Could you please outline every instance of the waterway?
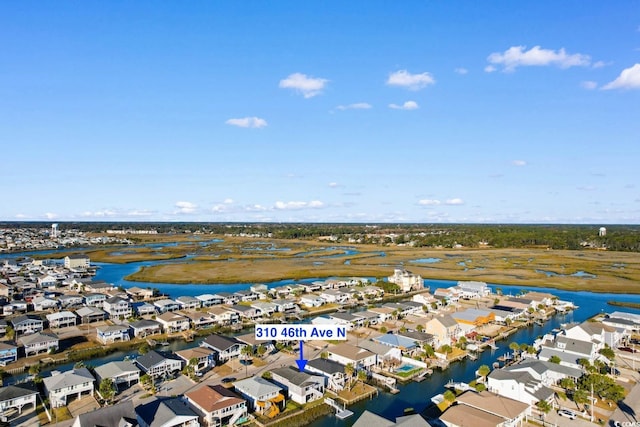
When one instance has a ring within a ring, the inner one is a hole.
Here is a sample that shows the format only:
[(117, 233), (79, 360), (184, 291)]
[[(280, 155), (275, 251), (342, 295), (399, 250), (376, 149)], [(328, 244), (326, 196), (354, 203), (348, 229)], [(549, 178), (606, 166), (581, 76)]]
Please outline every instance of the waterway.
[[(510, 351), (508, 347), (510, 342), (527, 343), (531, 344), (538, 337), (555, 328), (559, 328), (562, 323), (581, 322), (599, 313), (617, 311), (626, 311), (640, 314), (640, 309), (612, 307), (607, 305), (607, 300), (613, 300), (640, 303), (640, 295), (628, 295), (559, 290), (548, 288), (532, 288), (489, 284), (494, 291), (499, 288), (505, 294), (517, 295), (523, 291), (534, 290), (553, 294), (562, 300), (571, 301), (580, 308), (563, 315), (556, 315), (542, 326), (536, 325), (520, 330), (507, 339), (497, 343), (497, 349), (484, 351), (476, 361), (464, 361), (452, 364), (446, 371), (435, 371), (431, 377), (420, 383), (413, 382), (399, 386), (400, 393), (396, 394), (381, 392), (377, 397), (357, 403), (349, 408), (355, 413), (349, 420), (340, 420), (333, 416), (324, 417), (310, 424), (311, 427), (344, 427), (352, 424), (365, 410), (369, 410), (392, 420), (403, 415), (406, 408), (412, 408), (420, 414), (429, 405), (431, 397), (444, 391), (444, 385), (450, 380), (468, 382), (474, 379), (477, 368), (482, 365), (492, 365), (498, 357)], [(251, 284), (215, 284), (207, 285), (199, 284), (183, 285), (167, 283), (145, 283), (127, 281), (123, 278), (137, 271), (140, 267), (173, 261), (149, 261), (125, 264), (95, 263), (100, 267), (95, 278), (127, 288), (134, 286), (143, 287), (153, 287), (173, 298), (180, 296), (193, 296), (207, 293), (230, 292), (249, 288)], [(106, 357), (90, 360), (86, 364), (100, 365), (113, 360), (121, 360), (131, 352), (117, 352)], [(425, 287), (432, 289), (456, 285), (455, 281), (425, 279)], [(327, 279), (315, 278), (301, 281), (285, 280), (266, 284), (269, 288), (281, 285)], [(172, 342), (168, 349), (177, 350), (198, 345), (199, 339), (192, 343)], [(71, 369), (73, 364), (58, 366), (54, 368), (62, 371)]]

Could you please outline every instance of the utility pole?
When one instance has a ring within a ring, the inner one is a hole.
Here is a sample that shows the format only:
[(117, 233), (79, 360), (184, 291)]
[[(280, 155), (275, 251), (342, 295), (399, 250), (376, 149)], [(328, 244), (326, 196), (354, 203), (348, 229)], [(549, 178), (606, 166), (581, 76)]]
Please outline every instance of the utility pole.
[(591, 384), (591, 392), (590, 407), (591, 411), (590, 421), (593, 422), (594, 418), (594, 405), (593, 388), (593, 384)]

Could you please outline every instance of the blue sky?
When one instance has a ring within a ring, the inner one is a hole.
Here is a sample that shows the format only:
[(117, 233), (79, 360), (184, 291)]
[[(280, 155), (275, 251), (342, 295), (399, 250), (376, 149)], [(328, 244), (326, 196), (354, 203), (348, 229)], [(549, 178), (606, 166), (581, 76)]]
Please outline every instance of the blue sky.
[(363, 1), (289, 1), (99, 2), (0, 2), (0, 62), (1, 220), (415, 222), (530, 223), (640, 223), (640, 3), (636, 1), (545, 1), (527, 2), (495, 1)]

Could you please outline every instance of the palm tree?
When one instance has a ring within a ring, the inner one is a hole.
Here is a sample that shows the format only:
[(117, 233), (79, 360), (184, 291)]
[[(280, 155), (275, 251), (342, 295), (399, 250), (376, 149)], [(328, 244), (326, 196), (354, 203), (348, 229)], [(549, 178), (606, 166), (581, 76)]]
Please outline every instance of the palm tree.
[[(511, 342), (509, 345), (509, 349), (513, 351), (514, 357), (515, 360), (516, 358), (516, 357), (520, 355), (520, 345), (516, 342)], [(516, 353), (516, 352), (518, 352), (517, 356)]]
[(482, 365), (478, 368), (477, 372), (479, 376), (480, 375), (483, 379), (483, 382), (486, 383), (486, 378), (487, 376), (491, 371), (490, 367), (487, 365)]
[(349, 389), (351, 388), (350, 386), (352, 381), (353, 375), (355, 371), (354, 365), (350, 363), (345, 366), (344, 371), (348, 381)]
[(580, 404), (584, 405), (589, 402), (590, 398), (589, 392), (587, 390), (579, 389), (573, 393), (573, 400), (576, 404), (578, 408)]
[(548, 401), (541, 400), (536, 403), (536, 406), (540, 412), (543, 424), (544, 426), (544, 418), (546, 414), (550, 411), (552, 407), (551, 406)]

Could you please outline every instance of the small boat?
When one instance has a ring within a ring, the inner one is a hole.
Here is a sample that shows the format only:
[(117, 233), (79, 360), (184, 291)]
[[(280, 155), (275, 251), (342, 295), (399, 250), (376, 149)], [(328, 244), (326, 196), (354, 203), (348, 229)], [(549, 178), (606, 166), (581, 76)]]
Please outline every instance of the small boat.
[(168, 341), (161, 341), (156, 343), (158, 344), (156, 345), (163, 347), (169, 346), (170, 345)]

